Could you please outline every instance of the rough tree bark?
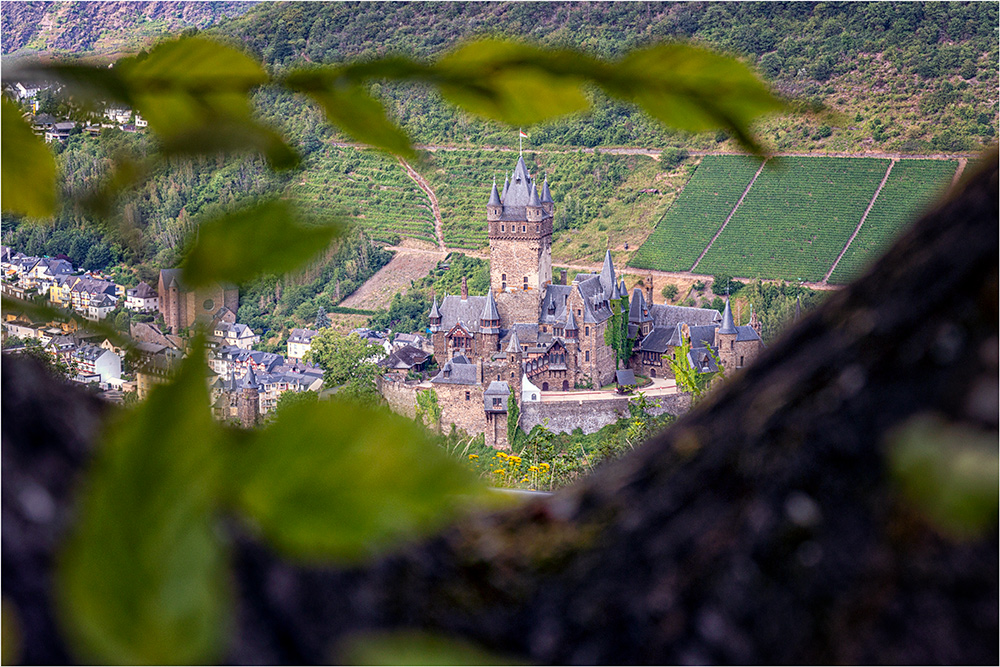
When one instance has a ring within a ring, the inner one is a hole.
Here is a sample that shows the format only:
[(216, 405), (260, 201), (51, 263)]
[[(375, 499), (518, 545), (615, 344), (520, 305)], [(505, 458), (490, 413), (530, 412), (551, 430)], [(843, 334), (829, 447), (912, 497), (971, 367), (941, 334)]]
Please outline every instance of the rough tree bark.
[[(355, 570), (310, 569), (288, 564), (245, 535), (234, 538), (240, 609), (228, 659), (240, 663), (321, 663), (336, 660), (338, 642), (354, 631), (406, 627), (442, 631), (541, 663), (998, 663), (998, 541), (996, 528), (971, 541), (953, 541), (935, 530), (898, 495), (886, 471), (886, 436), (915, 416), (930, 413), (996, 436), (998, 425), (998, 259), (997, 164), (995, 154), (983, 171), (915, 225), (863, 278), (833, 296), (768, 349), (763, 356), (655, 440), (561, 494), (510, 511), (465, 519), (433, 538)], [(70, 514), (68, 482), (92, 439), (101, 407), (7, 360), (3, 376), (3, 595), (15, 605), (25, 627), (25, 661), (62, 663), (68, 657), (53, 627), (47, 591), (52, 552)]]

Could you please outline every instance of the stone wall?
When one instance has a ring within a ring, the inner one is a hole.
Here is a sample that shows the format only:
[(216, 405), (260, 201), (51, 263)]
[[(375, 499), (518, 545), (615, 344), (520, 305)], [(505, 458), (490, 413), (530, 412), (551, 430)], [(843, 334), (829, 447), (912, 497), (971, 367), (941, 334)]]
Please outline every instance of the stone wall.
[(515, 323), (538, 323), (540, 303), (542, 294), (541, 290), (531, 289), (523, 291), (518, 287), (517, 291), (501, 293), (495, 295), (498, 309), (505, 327), (509, 328)]
[(379, 388), (389, 407), (392, 411), (410, 418), (415, 418), (417, 383), (409, 383), (380, 378), (379, 383)]
[[(629, 414), (627, 397), (621, 396), (598, 400), (545, 402), (537, 403), (525, 402), (521, 407), (520, 426), (525, 432), (548, 419), (547, 428), (557, 433), (570, 433), (580, 427), (584, 433), (593, 433)], [(651, 407), (650, 413), (656, 415), (667, 414), (680, 415), (690, 409), (690, 394), (675, 394), (673, 395), (653, 397), (648, 401), (658, 403), (658, 407)]]
[(471, 435), (484, 432), (486, 425), (486, 414), (484, 408), (482, 385), (465, 385), (437, 384), (433, 387), (438, 396), (438, 401), (442, 412), (441, 421), (442, 431), (446, 434), (450, 429), (451, 424)]

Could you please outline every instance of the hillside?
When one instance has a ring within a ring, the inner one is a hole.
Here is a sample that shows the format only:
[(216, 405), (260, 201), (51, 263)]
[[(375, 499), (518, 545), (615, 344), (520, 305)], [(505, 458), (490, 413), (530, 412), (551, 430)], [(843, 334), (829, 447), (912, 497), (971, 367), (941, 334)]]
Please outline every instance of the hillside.
[[(484, 35), (507, 35), (548, 45), (581, 48), (608, 58), (653, 41), (689, 39), (735, 55), (758, 69), (782, 93), (804, 100), (821, 102), (840, 115), (835, 119), (806, 118), (800, 115), (774, 118), (758, 126), (763, 137), (778, 151), (881, 151), (913, 154), (969, 151), (988, 144), (996, 137), (997, 41), (998, 6), (992, 3), (622, 3), (263, 3), (217, 30), (239, 40), (270, 64), (281, 67), (373, 57), (398, 52), (431, 58), (467, 38)], [(668, 131), (632, 108), (602, 100), (592, 113), (530, 128), (533, 147), (620, 145), (655, 147), (678, 145), (693, 148), (733, 147), (724, 134), (691, 135)], [(517, 135), (495, 124), (476, 121), (451, 109), (419, 88), (374, 84), (373, 89), (420, 143), (511, 146)]]
[(229, 17), (235, 17), (247, 11), (255, 3), (246, 1), (204, 2), (33, 2), (3, 2), (0, 6), (0, 30), (3, 34), (2, 55), (16, 57), (36, 54), (59, 55), (112, 55), (140, 49), (167, 35), (192, 28), (203, 29)]

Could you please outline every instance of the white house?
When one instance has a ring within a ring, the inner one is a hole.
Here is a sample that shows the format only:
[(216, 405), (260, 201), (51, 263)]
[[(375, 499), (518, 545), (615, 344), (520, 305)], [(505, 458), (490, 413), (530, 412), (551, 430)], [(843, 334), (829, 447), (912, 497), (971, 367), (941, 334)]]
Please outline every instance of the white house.
[(94, 296), (89, 303), (84, 317), (89, 320), (94, 321), (100, 321), (106, 318), (111, 311), (115, 309), (116, 305), (116, 300), (108, 294), (103, 293)]
[(156, 291), (144, 282), (140, 282), (137, 287), (126, 290), (126, 298), (125, 307), (130, 310), (144, 312), (156, 312), (158, 309), (158, 295)]
[(289, 359), (300, 359), (304, 358), (305, 354), (310, 351), (312, 339), (320, 332), (308, 329), (293, 328), (289, 337), (287, 345), (287, 355)]
[(73, 355), (74, 360), (76, 361), (81, 375), (99, 375), (101, 384), (106, 384), (108, 379), (117, 379), (121, 377), (121, 358), (113, 352), (94, 345), (83, 345), (76, 349)]
[(252, 349), (253, 345), (259, 343), (260, 339), (259, 335), (255, 334), (247, 325), (238, 323), (231, 324), (220, 320), (215, 326), (214, 331), (214, 336), (220, 339), (223, 345), (233, 346), (243, 349), (248, 350)]

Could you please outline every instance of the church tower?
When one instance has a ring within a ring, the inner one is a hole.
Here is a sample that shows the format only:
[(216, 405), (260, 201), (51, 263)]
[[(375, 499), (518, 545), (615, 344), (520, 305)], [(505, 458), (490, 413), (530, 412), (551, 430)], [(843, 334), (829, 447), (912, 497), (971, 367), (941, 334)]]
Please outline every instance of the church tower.
[(535, 182), (529, 174), (523, 158), (519, 157), (509, 181), (505, 181), (502, 195), (494, 182), (487, 207), (487, 216), (491, 271), (491, 290), (497, 293), (533, 290), (537, 293), (552, 281), (551, 240), (553, 225), (554, 204), (546, 180), (541, 197)]

